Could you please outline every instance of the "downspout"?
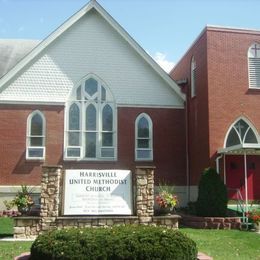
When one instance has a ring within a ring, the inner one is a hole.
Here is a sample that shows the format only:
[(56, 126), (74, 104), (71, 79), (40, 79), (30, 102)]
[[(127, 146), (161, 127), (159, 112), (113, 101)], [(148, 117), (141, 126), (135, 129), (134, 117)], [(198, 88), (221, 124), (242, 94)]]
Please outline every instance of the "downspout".
[(185, 79), (181, 79), (176, 81), (176, 82), (180, 87), (182, 91), (185, 95), (186, 99), (184, 103), (185, 103), (185, 142), (186, 164), (186, 194), (187, 202), (191, 201), (190, 200), (190, 174), (189, 155), (189, 104), (188, 100), (189, 102), (188, 80), (186, 77)]
[(224, 170), (223, 168), (224, 174), (224, 183), (226, 186), (226, 156), (224, 153), (224, 161), (223, 159), (224, 163), (223, 161), (224, 166)]
[(186, 180), (187, 198), (187, 202), (191, 201), (190, 200), (190, 176), (189, 159), (189, 131), (188, 112), (188, 105), (187, 94), (186, 97), (185, 105), (186, 111), (185, 115), (186, 123), (186, 132), (185, 130), (186, 138)]
[(221, 155), (217, 157), (215, 161), (216, 161), (216, 170), (219, 175), (220, 173), (219, 161), (223, 156), (223, 154), (221, 154)]

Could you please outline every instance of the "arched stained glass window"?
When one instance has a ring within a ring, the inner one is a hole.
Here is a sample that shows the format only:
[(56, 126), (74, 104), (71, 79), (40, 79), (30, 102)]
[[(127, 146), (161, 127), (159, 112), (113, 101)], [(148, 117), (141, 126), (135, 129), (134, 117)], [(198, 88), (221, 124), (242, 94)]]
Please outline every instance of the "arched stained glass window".
[(228, 135), (227, 136), (225, 146), (226, 148), (229, 147), (236, 145), (243, 144), (258, 144), (257, 135), (253, 129), (245, 120), (241, 119), (239, 119), (239, 120), (235, 122), (229, 131)]
[(68, 104), (68, 108), (67, 113), (68, 121), (66, 133), (67, 137), (65, 158), (93, 160), (111, 159), (115, 159), (116, 154), (115, 145), (116, 145), (115, 138), (116, 131), (115, 130), (116, 121), (115, 112), (115, 106), (113, 97), (110, 91), (100, 80), (95, 77), (89, 77), (81, 82), (75, 89)]
[(69, 146), (78, 146), (80, 142), (80, 111), (79, 106), (75, 103), (74, 103), (70, 106), (69, 111), (69, 127), (68, 138), (68, 142)]
[(34, 111), (28, 116), (27, 123), (27, 141), (26, 158), (29, 159), (44, 159), (45, 155), (45, 118), (43, 114), (39, 111)]
[(69, 130), (79, 130), (80, 128), (80, 111), (78, 105), (74, 103), (74, 104), (71, 105), (69, 111)]
[(96, 113), (96, 109), (94, 105), (92, 104), (91, 104), (87, 107), (86, 112), (86, 131), (96, 131), (97, 126)]
[(143, 113), (137, 117), (135, 125), (136, 131), (135, 129), (136, 134), (135, 149), (135, 156), (136, 160), (151, 160), (153, 159), (153, 155), (152, 134), (152, 123), (151, 119), (147, 114)]
[(113, 151), (111, 148), (112, 145), (114, 141), (113, 128), (113, 112), (112, 107), (108, 104), (107, 104), (103, 107), (102, 112), (102, 148), (101, 153), (106, 155), (110, 157), (113, 152)]

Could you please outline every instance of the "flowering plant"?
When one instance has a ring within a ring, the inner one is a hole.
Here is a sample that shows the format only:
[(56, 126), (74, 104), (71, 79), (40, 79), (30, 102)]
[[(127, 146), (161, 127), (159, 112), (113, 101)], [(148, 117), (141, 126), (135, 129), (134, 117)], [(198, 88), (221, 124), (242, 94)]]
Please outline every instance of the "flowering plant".
[(253, 223), (260, 224), (260, 210), (253, 209), (253, 210), (247, 213), (247, 217), (253, 221)]
[(12, 206), (17, 206), (18, 210), (22, 209), (23, 208), (29, 208), (29, 210), (34, 203), (34, 202), (30, 194), (30, 192), (27, 186), (26, 185), (22, 185), (21, 187), (21, 191), (18, 191), (18, 192), (15, 197), (11, 202), (14, 205)]
[(160, 208), (170, 208), (172, 211), (178, 203), (178, 199), (176, 195), (174, 195), (173, 190), (167, 186), (163, 186), (159, 185), (159, 193), (156, 197), (156, 201)]

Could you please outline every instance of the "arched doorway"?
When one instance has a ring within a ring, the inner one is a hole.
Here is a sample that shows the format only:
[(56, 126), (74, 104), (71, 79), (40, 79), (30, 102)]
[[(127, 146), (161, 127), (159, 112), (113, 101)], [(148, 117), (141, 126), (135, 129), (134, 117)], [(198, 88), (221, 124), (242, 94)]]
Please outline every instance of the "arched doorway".
[(240, 194), (245, 201), (252, 200), (256, 200), (260, 199), (260, 147), (259, 136), (256, 129), (247, 119), (243, 118), (239, 118), (232, 124), (227, 132), (224, 144), (224, 148), (219, 149), (218, 152), (224, 154), (225, 174), (225, 180), (229, 193), (229, 199), (237, 199)]

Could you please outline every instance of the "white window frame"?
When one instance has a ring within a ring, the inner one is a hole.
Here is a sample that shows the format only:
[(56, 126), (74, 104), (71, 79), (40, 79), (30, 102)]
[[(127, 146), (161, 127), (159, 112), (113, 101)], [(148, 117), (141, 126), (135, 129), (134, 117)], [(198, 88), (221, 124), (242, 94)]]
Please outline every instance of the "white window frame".
[(195, 97), (197, 93), (195, 92), (197, 92), (196, 89), (196, 63), (194, 56), (192, 56), (191, 63), (191, 98)]
[[(26, 148), (26, 159), (29, 160), (44, 160), (45, 158), (45, 153), (46, 131), (46, 122), (44, 114), (41, 111), (37, 110), (36, 110), (29, 114), (29, 115), (27, 118), (27, 125)], [(43, 134), (38, 136), (32, 135), (31, 134), (31, 122), (32, 118), (37, 114), (42, 118), (42, 128), (43, 126), (42, 132)], [(36, 137), (43, 138), (43, 145), (41, 146), (30, 146), (31, 140), (32, 137)], [(29, 156), (30, 149), (37, 149), (42, 150), (43, 157), (33, 157)]]
[[(151, 119), (149, 115), (145, 113), (142, 113), (136, 118), (135, 123), (135, 160), (138, 161), (152, 161), (153, 159), (153, 124)], [(150, 147), (148, 148), (139, 148), (138, 145), (138, 124), (140, 119), (144, 117), (148, 122), (149, 128), (149, 141)], [(148, 158), (139, 158), (138, 155), (138, 151), (140, 151), (141, 150), (145, 150), (150, 151), (150, 157)]]
[[(249, 89), (260, 89), (260, 44), (255, 42), (256, 43), (251, 44), (251, 45), (248, 49), (247, 58), (248, 56), (248, 77)], [(255, 48), (253, 52), (252, 54), (252, 51), (253, 48)], [(255, 82), (256, 80), (258, 83), (258, 84)], [(259, 76), (256, 76), (257, 73)]]
[[(89, 161), (117, 161), (117, 110), (114, 97), (110, 90), (107, 86), (100, 78), (93, 74), (89, 74), (89, 75), (82, 79), (73, 89), (69, 99), (66, 105), (65, 113), (64, 138), (64, 160)], [(85, 150), (86, 138), (86, 132), (92, 132), (91, 130), (85, 130), (86, 120), (86, 108), (92, 103), (96, 109), (96, 129), (94, 132), (96, 132), (96, 157), (85, 157), (86, 149)], [(77, 103), (80, 109), (80, 146), (68, 146), (69, 118), (69, 111), (70, 107), (73, 103)], [(103, 109), (107, 104), (111, 107), (113, 115), (113, 131), (111, 131), (113, 135), (113, 146), (109, 147), (102, 147), (102, 113)], [(84, 100), (84, 90), (85, 82), (91, 78), (92, 78), (98, 82), (98, 101), (92, 100)], [(114, 157), (101, 157), (101, 153), (103, 148), (109, 148), (114, 149)], [(80, 148), (80, 156), (76, 157), (77, 156), (71, 157), (67, 155), (68, 148)], [(102, 86), (106, 91), (108, 98), (106, 101), (102, 100)], [(79, 86), (81, 86), (81, 100), (77, 100), (77, 91)]]

